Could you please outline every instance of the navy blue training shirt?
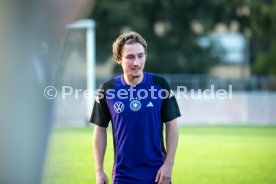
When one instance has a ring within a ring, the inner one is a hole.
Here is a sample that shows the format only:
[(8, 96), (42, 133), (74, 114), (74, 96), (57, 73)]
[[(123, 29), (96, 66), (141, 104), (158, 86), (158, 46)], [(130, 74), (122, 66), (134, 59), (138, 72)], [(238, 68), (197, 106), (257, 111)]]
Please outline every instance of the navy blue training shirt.
[(107, 127), (111, 119), (113, 133), (114, 147), (114, 153), (113, 184), (153, 184), (158, 171), (164, 162), (166, 154), (163, 137), (163, 123), (174, 119), (180, 116), (180, 112), (174, 95), (165, 79), (161, 77), (148, 73), (144, 72), (144, 76), (143, 81), (135, 86), (131, 86), (125, 83), (122, 74), (104, 83), (100, 88), (94, 104), (92, 115), (90, 121), (95, 124), (102, 127)]

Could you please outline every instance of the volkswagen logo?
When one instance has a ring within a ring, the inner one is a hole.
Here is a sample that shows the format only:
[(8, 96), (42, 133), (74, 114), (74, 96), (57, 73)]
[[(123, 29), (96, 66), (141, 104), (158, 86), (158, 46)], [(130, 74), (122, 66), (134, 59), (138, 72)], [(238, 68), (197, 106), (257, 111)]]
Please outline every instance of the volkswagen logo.
[(121, 102), (116, 102), (114, 105), (114, 109), (117, 113), (121, 113), (124, 109), (124, 104)]

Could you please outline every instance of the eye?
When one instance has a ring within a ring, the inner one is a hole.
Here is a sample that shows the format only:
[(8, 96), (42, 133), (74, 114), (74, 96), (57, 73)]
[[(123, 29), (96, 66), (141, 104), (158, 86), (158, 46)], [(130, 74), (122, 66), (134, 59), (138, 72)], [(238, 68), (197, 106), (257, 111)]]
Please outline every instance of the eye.
[(141, 58), (145, 55), (143, 54), (138, 55), (139, 58)]
[(128, 59), (133, 59), (135, 57), (131, 55), (129, 55), (125, 57)]

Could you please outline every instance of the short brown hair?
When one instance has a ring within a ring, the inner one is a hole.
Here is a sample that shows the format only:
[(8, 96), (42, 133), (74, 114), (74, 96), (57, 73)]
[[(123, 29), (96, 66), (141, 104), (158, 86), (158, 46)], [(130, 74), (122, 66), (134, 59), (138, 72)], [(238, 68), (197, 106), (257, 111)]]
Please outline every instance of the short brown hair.
[(147, 44), (146, 42), (141, 35), (135, 32), (128, 32), (121, 35), (117, 38), (113, 44), (112, 51), (113, 49), (113, 59), (116, 61), (120, 60), (122, 56), (121, 53), (122, 49), (125, 44), (128, 44), (139, 43), (144, 47), (145, 53), (146, 55), (147, 48)]

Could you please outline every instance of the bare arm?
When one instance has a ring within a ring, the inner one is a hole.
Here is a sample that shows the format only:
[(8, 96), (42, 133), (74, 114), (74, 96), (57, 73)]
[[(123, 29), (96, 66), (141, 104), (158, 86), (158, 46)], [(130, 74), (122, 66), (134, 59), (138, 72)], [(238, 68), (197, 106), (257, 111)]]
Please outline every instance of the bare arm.
[(166, 143), (167, 153), (165, 163), (173, 166), (174, 165), (174, 161), (176, 150), (177, 148), (179, 135), (178, 130), (177, 123), (176, 119), (166, 123)]
[(99, 184), (106, 184), (108, 183), (108, 179), (104, 171), (103, 165), (107, 142), (107, 137), (106, 128), (105, 128), (95, 125), (94, 129), (93, 144), (94, 155), (96, 174), (96, 183)]
[(174, 160), (177, 147), (179, 134), (178, 131), (177, 122), (175, 118), (174, 120), (167, 122), (166, 123), (166, 144), (167, 152), (165, 161), (161, 168), (159, 170), (156, 177), (156, 183), (158, 180), (158, 184), (169, 184), (171, 180), (172, 170), (174, 164)]

